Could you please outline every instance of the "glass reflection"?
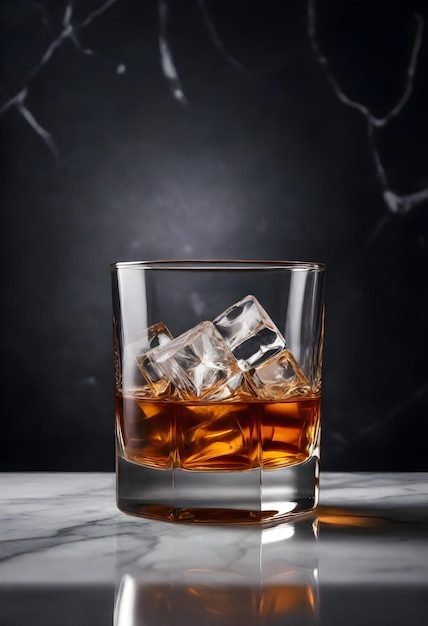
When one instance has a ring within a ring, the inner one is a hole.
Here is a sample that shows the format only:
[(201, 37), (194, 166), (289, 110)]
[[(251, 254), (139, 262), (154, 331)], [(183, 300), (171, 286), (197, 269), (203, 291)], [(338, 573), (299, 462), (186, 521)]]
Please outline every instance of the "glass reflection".
[(152, 549), (140, 557), (136, 556), (132, 566), (119, 567), (119, 582), (115, 600), (114, 626), (187, 626), (191, 624), (202, 624), (208, 626), (245, 626), (289, 624), (296, 626), (316, 626), (318, 622), (319, 591), (318, 586), (318, 563), (315, 545), (318, 535), (318, 520), (314, 518), (293, 523), (286, 523), (269, 528), (245, 527), (205, 527), (168, 525), (168, 536), (165, 536), (165, 525), (158, 527), (163, 534)]

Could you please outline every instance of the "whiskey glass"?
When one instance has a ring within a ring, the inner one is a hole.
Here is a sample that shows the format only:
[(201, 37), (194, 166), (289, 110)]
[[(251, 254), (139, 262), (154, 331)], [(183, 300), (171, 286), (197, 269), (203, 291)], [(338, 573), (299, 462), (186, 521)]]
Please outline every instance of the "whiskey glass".
[(112, 264), (113, 332), (115, 385), (117, 507), (124, 512), (150, 518), (186, 522), (255, 524), (270, 523), (311, 512), (317, 507), (319, 491), (319, 465), (322, 357), (324, 330), (324, 265), (315, 262), (232, 260), (124, 261)]

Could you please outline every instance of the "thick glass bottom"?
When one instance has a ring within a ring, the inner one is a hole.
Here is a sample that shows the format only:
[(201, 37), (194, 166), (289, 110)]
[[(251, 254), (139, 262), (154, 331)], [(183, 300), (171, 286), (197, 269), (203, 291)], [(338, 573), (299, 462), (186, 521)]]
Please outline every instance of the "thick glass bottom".
[(319, 458), (314, 456), (304, 463), (273, 470), (256, 469), (239, 472), (207, 472), (172, 469), (157, 470), (132, 463), (118, 455), (116, 471), (117, 485), (117, 506), (123, 512), (139, 516), (169, 521), (205, 523), (235, 523), (239, 524), (270, 523), (309, 513), (317, 507), (319, 490)]

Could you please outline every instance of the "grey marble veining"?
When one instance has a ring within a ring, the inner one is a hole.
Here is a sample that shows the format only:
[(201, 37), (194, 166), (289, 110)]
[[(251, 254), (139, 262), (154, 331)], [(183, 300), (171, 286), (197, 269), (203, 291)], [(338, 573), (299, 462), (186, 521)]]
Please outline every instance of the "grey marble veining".
[[(99, 473), (14, 473), (0, 475), (1, 518), (0, 583), (62, 582), (110, 582), (115, 580), (116, 572), (127, 562), (137, 562), (140, 557), (146, 562), (148, 552), (157, 563), (169, 558), (169, 550), (174, 542), (196, 541), (215, 546), (220, 539), (228, 541), (223, 529), (215, 526), (178, 525), (126, 516), (116, 509), (114, 475)], [(366, 581), (368, 576), (379, 582), (414, 582), (428, 580), (428, 475), (423, 473), (409, 474), (371, 474), (325, 473), (321, 481), (321, 501), (317, 516), (318, 528), (315, 539), (317, 555), (325, 562), (320, 575), (325, 583)], [(235, 536), (242, 540), (250, 534), (268, 535), (274, 531), (261, 527), (234, 527)], [(290, 537), (290, 528), (300, 528), (311, 521), (283, 524), (285, 540)]]
[[(126, 516), (116, 509), (114, 475), (99, 473), (8, 473), (0, 475), (0, 552), (0, 615), (8, 616), (11, 624), (20, 624), (25, 615), (23, 602), (35, 597), (60, 613), (70, 594), (92, 599), (94, 608), (98, 600), (104, 611), (114, 609), (116, 626), (183, 624), (190, 619), (189, 610), (200, 624), (235, 624), (240, 611), (246, 624), (276, 624), (291, 610), (287, 603), (281, 609), (281, 601), (291, 590), (299, 596), (296, 624), (334, 624), (338, 611), (343, 618), (342, 594), (361, 609), (370, 598), (372, 614), (363, 622), (354, 621), (358, 612), (347, 616), (348, 623), (376, 623), (375, 617), (381, 609), (388, 624), (399, 624), (405, 607), (398, 613), (394, 603), (385, 602), (388, 594), (412, 604), (415, 624), (423, 623), (423, 613), (428, 607), (428, 474), (323, 473), (321, 483), (321, 504), (315, 516), (270, 527), (256, 526), (210, 526), (159, 522)], [(211, 621), (210, 605), (217, 602), (222, 597), (223, 622)], [(159, 602), (174, 606), (175, 622), (162, 613)], [(85, 614), (97, 623), (97, 616), (90, 611)], [(309, 604), (300, 598), (313, 598)], [(254, 609), (254, 597), (260, 608)]]

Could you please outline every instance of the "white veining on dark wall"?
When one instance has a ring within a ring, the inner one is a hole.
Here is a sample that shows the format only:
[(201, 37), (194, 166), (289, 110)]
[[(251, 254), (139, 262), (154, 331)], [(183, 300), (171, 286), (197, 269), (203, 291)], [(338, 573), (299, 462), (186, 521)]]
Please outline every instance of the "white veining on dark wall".
[(252, 67), (232, 54), (229, 47), (221, 36), (218, 28), (207, 6), (206, 0), (196, 0), (202, 12), (203, 20), (209, 35), (212, 44), (217, 50), (227, 61), (232, 66), (239, 71), (249, 76), (260, 76), (276, 72), (281, 71), (295, 59), (304, 49), (304, 44), (294, 49), (277, 59), (272, 60), (270, 63), (262, 64), (260, 59), (256, 67)]
[[(388, 413), (372, 422), (367, 426), (360, 429), (358, 433), (353, 439), (352, 444), (356, 441), (364, 438), (370, 435), (375, 431), (384, 426), (403, 412), (413, 401), (421, 398), (428, 393), (428, 383), (427, 383), (417, 388), (417, 389), (403, 400)], [(352, 442), (347, 442), (348, 446)]]
[[(423, 37), (424, 21), (420, 15), (415, 14), (415, 37), (408, 65), (406, 80), (402, 94), (395, 106), (382, 117), (377, 117), (363, 104), (348, 97), (333, 74), (328, 60), (319, 47), (317, 32), (316, 0), (308, 0), (307, 11), (307, 27), (311, 49), (338, 99), (345, 105), (355, 110), (364, 117), (367, 123), (367, 135), (369, 146), (377, 177), (382, 189), (383, 199), (390, 213), (405, 214), (414, 207), (428, 200), (428, 188), (418, 190), (405, 195), (396, 194), (387, 176), (375, 139), (375, 131), (384, 128), (402, 112), (413, 93), (414, 79)], [(67, 0), (62, 21), (62, 28), (58, 35), (52, 40), (39, 61), (32, 69), (22, 89), (0, 107), (0, 116), (14, 107), (48, 147), (57, 161), (60, 152), (50, 132), (37, 119), (26, 103), (31, 84), (66, 40), (71, 41), (77, 50), (86, 56), (100, 56), (93, 49), (83, 47), (79, 41), (78, 34), (120, 0), (108, 0), (94, 10), (80, 23), (73, 22), (73, 0)], [(159, 29), (158, 38), (161, 71), (168, 84), (172, 97), (184, 107), (188, 103), (174, 59), (169, 35), (170, 7), (168, 0), (158, 0)], [(252, 70), (231, 54), (221, 37), (204, 0), (196, 0), (202, 13), (203, 19), (213, 45), (227, 60), (236, 69), (247, 74), (257, 74), (261, 71)], [(44, 26), (49, 30), (49, 17), (45, 6), (34, 3), (34, 7), (41, 12)], [(127, 71), (123, 63), (115, 64), (115, 72), (120, 75)]]
[(161, 65), (163, 74), (169, 86), (172, 95), (180, 104), (185, 106), (187, 102), (181, 83), (173, 58), (168, 35), (168, 30), (169, 8), (166, 0), (158, 0), (159, 22), (159, 48)]
[[(56, 160), (59, 158), (59, 150), (50, 132), (41, 125), (30, 110), (26, 104), (26, 99), (32, 82), (49, 62), (58, 48), (67, 40), (71, 41), (79, 52), (87, 56), (92, 56), (96, 54), (92, 49), (83, 47), (78, 38), (78, 32), (84, 29), (95, 19), (103, 13), (119, 0), (108, 0), (97, 9), (88, 14), (84, 21), (79, 24), (72, 23), (73, 11), (73, 0), (68, 0), (66, 5), (62, 22), (62, 29), (58, 35), (50, 44), (39, 61), (33, 68), (29, 74), (25, 85), (17, 94), (5, 102), (0, 108), (0, 116), (9, 110), (15, 108), (45, 143), (48, 147)], [(126, 70), (125, 64), (118, 64), (116, 67), (116, 74), (123, 74)], [(43, 7), (40, 7), (43, 17), (43, 22), (46, 27), (48, 20), (46, 12)]]
[(229, 63), (237, 69), (247, 74), (251, 73), (249, 69), (229, 52), (220, 36), (207, 8), (205, 0), (197, 0), (202, 12), (204, 21), (213, 44), (216, 49), (227, 59)]
[(375, 142), (375, 130), (383, 128), (393, 119), (402, 112), (413, 92), (414, 80), (418, 59), (423, 37), (424, 21), (420, 15), (414, 14), (416, 25), (416, 32), (408, 66), (406, 80), (403, 92), (395, 106), (382, 117), (376, 117), (369, 109), (361, 103), (351, 99), (345, 94), (331, 70), (329, 62), (325, 55), (320, 51), (317, 34), (316, 0), (308, 0), (308, 33), (311, 46), (318, 63), (325, 73), (328, 81), (338, 99), (345, 105), (358, 111), (366, 120), (368, 141), (377, 176), (383, 191), (383, 199), (390, 212), (404, 214), (414, 207), (428, 200), (428, 188), (416, 191), (406, 195), (400, 195), (394, 192), (388, 179), (383, 164), (382, 159)]
[(53, 139), (51, 134), (43, 127), (39, 123), (26, 105), (25, 103), (28, 93), (28, 88), (24, 87), (23, 89), (0, 108), (0, 116), (9, 109), (13, 107), (19, 112), (38, 135), (39, 135), (49, 148), (56, 159), (58, 159), (59, 155), (58, 149), (54, 140)]

